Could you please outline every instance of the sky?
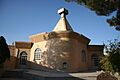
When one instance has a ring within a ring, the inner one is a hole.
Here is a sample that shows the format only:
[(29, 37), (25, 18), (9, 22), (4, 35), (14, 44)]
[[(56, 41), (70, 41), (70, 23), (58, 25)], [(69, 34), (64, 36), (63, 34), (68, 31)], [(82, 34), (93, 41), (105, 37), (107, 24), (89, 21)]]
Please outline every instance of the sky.
[(120, 41), (120, 31), (116, 31), (114, 28), (110, 27), (109, 26), (106, 22), (106, 19), (110, 17), (98, 16), (94, 13), (94, 12), (83, 6), (81, 6), (75, 3), (68, 3), (63, 0), (0, 0), (0, 36), (4, 36), (6, 40), (9, 45), (16, 41), (22, 41), (29, 42), (29, 36), (31, 36), (31, 35), (43, 32), (51, 32), (54, 28), (60, 18), (60, 16), (57, 12), (57, 10), (64, 7), (65, 8), (69, 11), (69, 14), (67, 15), (67, 19), (75, 32), (82, 34), (91, 40), (90, 44), (100, 44), (107, 43), (108, 40), (112, 40), (118, 38)]

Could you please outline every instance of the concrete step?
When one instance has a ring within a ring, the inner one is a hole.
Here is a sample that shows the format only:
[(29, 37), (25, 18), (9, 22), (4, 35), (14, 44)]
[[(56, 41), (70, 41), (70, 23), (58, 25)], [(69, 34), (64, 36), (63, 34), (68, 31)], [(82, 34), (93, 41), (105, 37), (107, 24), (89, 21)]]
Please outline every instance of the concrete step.
[(45, 80), (85, 80), (87, 79), (83, 79), (75, 77), (46, 77)]
[(3, 75), (1, 79), (0, 77), (0, 80), (96, 80), (96, 75), (97, 77), (96, 73), (89, 73), (91, 74), (87, 73), (70, 73), (56, 72), (48, 72), (44, 71), (32, 70), (22, 71), (24, 70), (9, 70), (11, 71), (6, 71)]
[[(85, 75), (85, 73), (82, 77), (81, 74), (83, 73), (78, 74), (81, 76), (74, 76), (67, 73), (61, 73), (55, 72), (57, 73), (49, 72), (44, 72), (40, 71), (42, 72), (38, 71), (31, 70), (29, 71), (24, 73), (24, 78), (28, 80), (96, 80), (96, 76), (94, 75), (90, 76), (92, 75)], [(76, 73), (76, 75), (77, 75), (77, 74)]]
[(4, 72), (1, 77), (4, 78), (22, 78), (23, 76), (23, 70), (8, 70)]
[(29, 80), (44, 80), (46, 79), (42, 76), (40, 76), (32, 74), (24, 73), (24, 77), (23, 75), (24, 79)]
[(15, 78), (0, 78), (0, 80), (25, 80), (27, 79), (23, 79)]

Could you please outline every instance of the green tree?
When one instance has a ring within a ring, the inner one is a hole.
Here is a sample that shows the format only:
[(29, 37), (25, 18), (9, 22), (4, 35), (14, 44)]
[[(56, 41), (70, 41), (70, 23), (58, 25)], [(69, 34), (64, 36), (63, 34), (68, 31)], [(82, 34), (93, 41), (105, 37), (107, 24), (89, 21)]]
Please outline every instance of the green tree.
[(109, 71), (113, 73), (118, 72), (120, 75), (120, 40), (119, 42), (116, 38), (113, 42), (111, 40), (108, 45), (106, 45), (105, 49), (107, 54), (108, 55), (106, 55), (101, 59), (100, 63), (102, 64), (101, 68), (106, 71)]
[(88, 8), (93, 11), (95, 11), (96, 14), (100, 16), (109, 16), (114, 12), (115, 12), (113, 16), (109, 19), (105, 20), (107, 21), (108, 24), (109, 22), (109, 25), (115, 27), (116, 30), (120, 31), (120, 0), (64, 0), (67, 2), (74, 2), (80, 4), (78, 5), (82, 5)]
[(0, 38), (0, 63), (1, 65), (4, 61), (5, 63), (5, 60), (10, 58), (10, 52), (8, 46), (4, 37), (2, 35)]

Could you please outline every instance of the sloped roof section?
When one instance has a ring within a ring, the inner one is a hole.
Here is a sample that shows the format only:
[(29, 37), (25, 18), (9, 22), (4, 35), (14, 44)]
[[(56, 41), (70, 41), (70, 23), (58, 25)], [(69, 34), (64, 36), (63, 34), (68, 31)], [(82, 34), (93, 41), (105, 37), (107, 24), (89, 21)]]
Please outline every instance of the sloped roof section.
[(27, 49), (31, 49), (33, 44), (34, 43), (28, 42), (15, 42), (15, 47), (18, 48)]
[(66, 18), (67, 13), (68, 15), (68, 10), (64, 9), (66, 8), (60, 8), (62, 9), (58, 10), (58, 12), (61, 16), (60, 20), (58, 22), (53, 30), (54, 31), (56, 32), (61, 31), (73, 31), (73, 30)]
[(91, 51), (103, 51), (104, 47), (104, 45), (88, 45), (88, 50)]

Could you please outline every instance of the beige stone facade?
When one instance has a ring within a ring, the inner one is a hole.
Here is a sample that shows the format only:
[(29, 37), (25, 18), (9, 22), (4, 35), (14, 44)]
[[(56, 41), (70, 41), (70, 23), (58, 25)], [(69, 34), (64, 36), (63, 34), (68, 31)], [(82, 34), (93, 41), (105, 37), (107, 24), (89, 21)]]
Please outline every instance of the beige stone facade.
[[(57, 24), (52, 32), (46, 32), (33, 35), (28, 38), (30, 38), (30, 42), (15, 42), (15, 44), (10, 46), (9, 46), (11, 53), (12, 58), (11, 57), (10, 62), (8, 59), (5, 63), (5, 67), (6, 68), (34, 68), (41, 69), (41, 67), (46, 67), (54, 70), (61, 71), (74, 72), (91, 70), (92, 69), (97, 70), (99, 63), (100, 58), (103, 54), (103, 45), (89, 45), (90, 39), (89, 39), (83, 35), (73, 31), (72, 27), (71, 27), (66, 18), (66, 16), (68, 13), (68, 11), (64, 8), (63, 8), (58, 11), (61, 16), (61, 17)], [(15, 59), (12, 59), (13, 57)], [(6, 64), (10, 64), (8, 65), (6, 65)], [(8, 66), (11, 65), (13, 66)]]

